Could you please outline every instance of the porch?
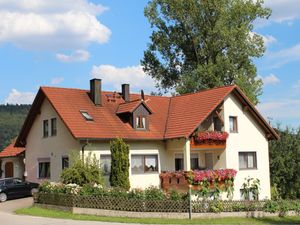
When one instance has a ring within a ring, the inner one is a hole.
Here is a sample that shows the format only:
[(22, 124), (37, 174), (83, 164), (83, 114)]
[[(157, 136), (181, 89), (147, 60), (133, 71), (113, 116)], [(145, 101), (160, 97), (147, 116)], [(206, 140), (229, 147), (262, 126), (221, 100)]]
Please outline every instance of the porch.
[[(169, 159), (161, 166), (160, 180), (161, 186), (164, 190), (175, 189), (185, 191), (188, 189), (188, 182), (185, 175), (183, 171), (216, 171), (222, 169), (226, 169), (226, 140), (228, 137), (228, 133), (224, 132), (206, 131), (208, 132), (198, 132), (192, 135), (192, 137), (188, 139), (183, 139), (169, 140), (166, 146), (167, 154), (166, 158)], [(166, 172), (173, 174), (172, 176), (168, 176)]]

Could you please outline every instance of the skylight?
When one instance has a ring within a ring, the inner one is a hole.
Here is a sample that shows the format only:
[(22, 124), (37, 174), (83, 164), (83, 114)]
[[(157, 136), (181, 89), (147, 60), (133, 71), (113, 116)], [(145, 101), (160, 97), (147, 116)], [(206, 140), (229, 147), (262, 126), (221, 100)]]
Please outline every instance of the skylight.
[(93, 117), (86, 111), (80, 111), (80, 112), (84, 118), (88, 121), (93, 121)]

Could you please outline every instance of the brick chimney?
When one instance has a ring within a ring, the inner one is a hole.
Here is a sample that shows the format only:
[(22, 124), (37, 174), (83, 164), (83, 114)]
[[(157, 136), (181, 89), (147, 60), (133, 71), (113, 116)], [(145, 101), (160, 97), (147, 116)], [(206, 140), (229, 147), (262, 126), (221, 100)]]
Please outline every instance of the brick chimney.
[(123, 98), (125, 102), (130, 102), (130, 92), (129, 88), (130, 88), (129, 84), (122, 84), (122, 98)]
[(90, 82), (90, 97), (93, 102), (96, 106), (101, 106), (102, 104), (102, 97), (101, 92), (102, 94), (101, 87), (101, 79), (91, 79)]

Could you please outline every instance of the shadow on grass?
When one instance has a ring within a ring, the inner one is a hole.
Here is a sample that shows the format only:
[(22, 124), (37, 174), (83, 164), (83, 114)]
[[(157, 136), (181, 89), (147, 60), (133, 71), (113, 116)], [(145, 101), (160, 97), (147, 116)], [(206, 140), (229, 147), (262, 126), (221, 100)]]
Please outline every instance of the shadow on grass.
[(297, 215), (296, 217), (270, 217), (256, 218), (252, 218), (256, 221), (261, 222), (268, 224), (298, 224), (300, 225), (300, 219)]

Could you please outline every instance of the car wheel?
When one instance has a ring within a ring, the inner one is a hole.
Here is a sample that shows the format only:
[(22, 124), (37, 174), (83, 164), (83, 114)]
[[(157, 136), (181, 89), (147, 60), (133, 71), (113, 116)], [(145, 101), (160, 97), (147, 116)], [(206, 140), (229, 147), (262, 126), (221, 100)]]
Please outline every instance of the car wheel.
[(7, 195), (4, 193), (0, 193), (0, 202), (5, 202), (7, 199)]
[(31, 190), (31, 194), (32, 196), (39, 191), (38, 190), (37, 188), (32, 188)]

